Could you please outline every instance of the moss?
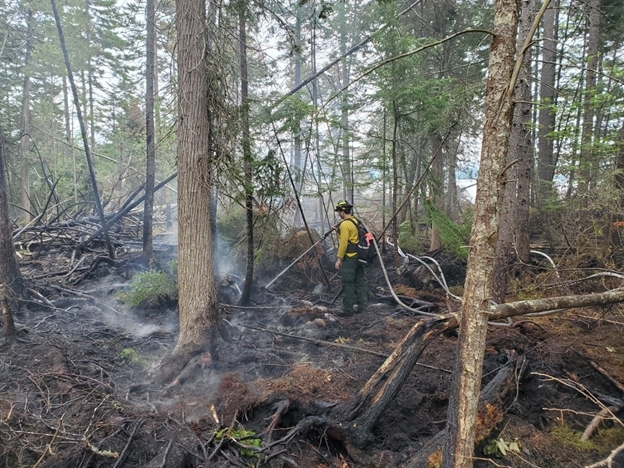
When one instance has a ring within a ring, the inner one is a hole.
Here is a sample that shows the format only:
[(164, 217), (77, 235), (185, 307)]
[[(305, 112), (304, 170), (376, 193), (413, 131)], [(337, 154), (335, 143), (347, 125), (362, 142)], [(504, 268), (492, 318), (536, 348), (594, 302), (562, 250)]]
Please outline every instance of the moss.
[(119, 357), (124, 361), (131, 364), (137, 365), (143, 368), (147, 368), (147, 362), (141, 358), (138, 352), (132, 348), (124, 348), (120, 353)]
[(624, 441), (624, 427), (618, 425), (614, 427), (610, 428), (605, 428), (599, 429), (592, 439), (597, 446), (601, 449), (605, 451), (611, 451), (615, 447), (621, 445)]
[(595, 442), (591, 440), (587, 441), (582, 441), (581, 438), (582, 432), (571, 429), (568, 425), (561, 425), (553, 427), (551, 434), (562, 443), (568, 446), (576, 448), (585, 451), (597, 449)]

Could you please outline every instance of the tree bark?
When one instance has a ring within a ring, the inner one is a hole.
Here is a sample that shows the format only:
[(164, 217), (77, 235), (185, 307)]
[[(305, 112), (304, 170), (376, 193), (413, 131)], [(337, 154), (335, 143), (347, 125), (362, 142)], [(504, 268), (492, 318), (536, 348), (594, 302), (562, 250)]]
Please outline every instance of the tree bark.
[(555, 78), (556, 50), (558, 15), (558, 0), (554, 0), (544, 14), (543, 27), (543, 38), (541, 45), (542, 64), (540, 78), (540, 107), (538, 115), (538, 153), (537, 168), (538, 176), (537, 202), (540, 207), (554, 195), (552, 184), (555, 170), (554, 139), (550, 134), (555, 128), (555, 119), (556, 89)]
[[(239, 34), (240, 56), (241, 86), (241, 109), (242, 143), (244, 167), (245, 190), (246, 227), (247, 247), (245, 281), (240, 301), (241, 305), (247, 305), (250, 299), (253, 282), (254, 266), (254, 232), (253, 199), (252, 156), (250, 136), (249, 117), (249, 104), (247, 53), (246, 8), (246, 2), (239, 2)], [(301, 149), (299, 140), (299, 153)], [(297, 153), (296, 147), (294, 152)]]
[(488, 319), (486, 312), (487, 305), (492, 296), (492, 278), (494, 270), (503, 184), (501, 178), (507, 150), (512, 116), (512, 91), (509, 87), (512, 77), (518, 16), (518, 6), (514, 0), (497, 0), (495, 4), (494, 25), (494, 37), (491, 44), (485, 102), (485, 118), (474, 217), (470, 243), (470, 250), (460, 326), (459, 346), (449, 404), (449, 412), (447, 420), (443, 468), (472, 467), (475, 435), (474, 429), (479, 396)]
[(24, 294), (25, 288), (15, 253), (11, 227), (12, 225), (9, 213), (9, 201), (5, 159), (4, 154), (4, 137), (0, 132), (0, 260), (0, 285), (4, 285), (4, 295), (7, 299), (8, 305), (8, 310), (14, 310), (13, 303)]
[(13, 318), (13, 312), (11, 304), (12, 301), (10, 301), (7, 295), (7, 289), (3, 283), (0, 283), (0, 309), (2, 313), (3, 325), (3, 330), (5, 338), (10, 340), (16, 335), (16, 330)]
[(588, 16), (588, 26), (586, 50), (586, 59), (587, 65), (585, 79), (585, 86), (583, 98), (583, 117), (579, 166), (579, 194), (583, 199), (582, 203), (585, 207), (589, 202), (589, 191), (595, 183), (595, 174), (597, 163), (593, 148), (594, 142), (594, 129), (595, 107), (593, 102), (596, 90), (596, 78), (599, 61), (600, 43), (600, 24), (601, 14), (600, 10), (601, 0), (592, 0), (585, 5), (589, 9)]
[(624, 289), (617, 289), (605, 292), (580, 296), (563, 296), (501, 304), (492, 305), (486, 311), (490, 320), (499, 320), (520, 315), (573, 308), (597, 306), (603, 306), (615, 303), (624, 302)]
[(155, 173), (155, 147), (154, 96), (156, 43), (155, 34), (155, 23), (156, 19), (155, 10), (155, 0), (146, 0), (146, 96), (146, 108), (145, 112), (146, 124), (146, 170), (145, 197), (143, 219), (143, 256), (147, 263), (153, 258), (153, 216)]
[[(30, 171), (30, 161), (28, 155), (28, 151), (30, 139), (30, 98), (31, 78), (29, 72), (26, 72), (23, 81), (22, 101), (21, 110), (21, 127), (20, 154), (20, 203), (19, 220), (23, 225), (27, 225), (31, 220), (30, 179), (29, 175)], [(34, 23), (32, 9), (28, 8), (26, 47), (24, 65), (24, 69), (28, 71), (33, 45)]]
[[(528, 187), (532, 159), (531, 98), (529, 79), (530, 55), (526, 54), (514, 90), (515, 103), (506, 159), (505, 187), (502, 205), (496, 261), (495, 259), (492, 290), (494, 302), (501, 303), (505, 301), (509, 279), (515, 253), (520, 251), (516, 247), (521, 244), (527, 249), (528, 242)], [(535, 10), (535, 0), (524, 0), (522, 4), (519, 20), (518, 34), (516, 44), (517, 49), (520, 53), (530, 32)], [(528, 250), (522, 259), (528, 261)], [(524, 243), (518, 241), (521, 237), (527, 239)]]
[(211, 174), (212, 167), (208, 143), (210, 130), (207, 101), (208, 87), (205, 50), (206, 16), (205, 2), (201, 0), (176, 0), (176, 24), (178, 39), (178, 100), (179, 112), (177, 157), (178, 161), (179, 297), (179, 311), (180, 331), (174, 354), (186, 354), (188, 350), (202, 349), (213, 343), (214, 331), (220, 322), (221, 316), (217, 303), (215, 280), (213, 271), (212, 238), (210, 226)]

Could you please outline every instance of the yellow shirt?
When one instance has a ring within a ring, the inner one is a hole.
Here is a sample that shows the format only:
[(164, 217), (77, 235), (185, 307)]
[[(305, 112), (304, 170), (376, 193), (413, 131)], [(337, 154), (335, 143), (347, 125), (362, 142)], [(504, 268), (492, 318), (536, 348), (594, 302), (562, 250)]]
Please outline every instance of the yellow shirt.
[[(338, 235), (339, 245), (337, 254), (337, 258), (341, 259), (345, 256), (352, 257), (358, 254), (355, 252), (347, 253), (347, 250), (349, 243), (354, 244), (358, 244), (358, 231), (356, 226), (357, 220), (352, 215), (348, 215), (338, 224)], [(343, 222), (348, 219), (354, 220), (352, 221)]]

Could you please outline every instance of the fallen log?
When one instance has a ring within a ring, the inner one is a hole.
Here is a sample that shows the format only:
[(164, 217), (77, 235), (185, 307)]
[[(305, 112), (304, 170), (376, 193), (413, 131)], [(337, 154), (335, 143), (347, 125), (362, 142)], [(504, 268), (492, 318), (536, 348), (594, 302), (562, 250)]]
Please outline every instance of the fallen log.
[(541, 299), (520, 301), (510, 303), (496, 304), (489, 307), (485, 312), (490, 315), (489, 320), (499, 320), (505, 318), (528, 314), (550, 311), (593, 306), (609, 305), (615, 303), (624, 302), (624, 289), (619, 288), (617, 289), (595, 294), (583, 295), (561, 296)]
[(353, 428), (357, 428), (353, 435), (359, 434), (357, 438), (353, 440), (358, 446), (362, 447), (368, 442), (370, 431), (391, 400), (395, 397), (412, 370), (418, 359), (428, 344), (436, 337), (448, 330), (456, 327), (456, 322), (452, 319), (431, 319), (417, 322), (382, 365), (367, 382), (350, 405), (347, 411), (347, 418)]

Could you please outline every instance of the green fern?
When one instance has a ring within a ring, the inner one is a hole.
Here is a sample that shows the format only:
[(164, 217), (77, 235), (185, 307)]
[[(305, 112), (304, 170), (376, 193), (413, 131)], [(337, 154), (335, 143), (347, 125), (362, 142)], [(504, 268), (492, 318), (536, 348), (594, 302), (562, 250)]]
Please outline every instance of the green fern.
[(149, 301), (163, 299), (172, 299), (176, 297), (177, 293), (177, 262), (173, 261), (169, 263), (172, 272), (158, 271), (152, 270), (137, 274), (132, 280), (129, 290), (119, 295), (119, 299), (124, 303), (135, 307)]

